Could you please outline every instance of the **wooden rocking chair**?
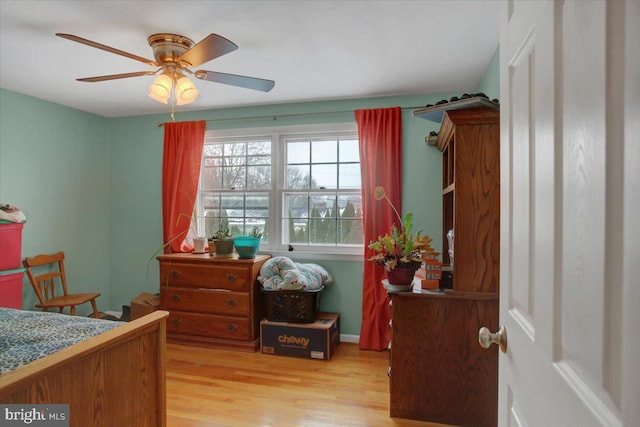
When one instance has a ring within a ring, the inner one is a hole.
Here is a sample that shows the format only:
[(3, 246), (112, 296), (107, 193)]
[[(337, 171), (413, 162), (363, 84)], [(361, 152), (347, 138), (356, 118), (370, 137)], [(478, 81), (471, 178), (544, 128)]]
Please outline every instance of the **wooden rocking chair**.
[[(28, 277), (40, 303), (35, 306), (45, 311), (56, 307), (61, 314), (65, 307), (69, 307), (70, 314), (75, 316), (76, 312), (75, 306), (90, 302), (93, 309), (93, 313), (92, 317), (98, 318), (99, 316), (95, 300), (102, 294), (95, 293), (68, 294), (66, 279), (63, 261), (65, 257), (64, 252), (59, 252), (51, 255), (43, 254), (30, 258), (28, 257), (23, 260), (23, 264), (27, 271)], [(35, 276), (32, 268), (45, 266), (50, 265), (49, 271)], [(62, 290), (62, 295), (56, 296), (56, 283), (60, 283)]]

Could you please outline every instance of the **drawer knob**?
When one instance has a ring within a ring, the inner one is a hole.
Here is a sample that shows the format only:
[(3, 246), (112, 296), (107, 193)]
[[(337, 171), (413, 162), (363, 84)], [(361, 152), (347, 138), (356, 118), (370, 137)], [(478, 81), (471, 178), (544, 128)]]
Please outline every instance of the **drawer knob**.
[(175, 301), (179, 301), (181, 300), (181, 296), (178, 294), (173, 294), (172, 298), (174, 302)]
[(238, 329), (238, 325), (234, 323), (231, 323), (227, 325), (227, 329), (232, 332), (236, 331)]
[(174, 277), (179, 277), (181, 274), (182, 273), (178, 270), (175, 269), (171, 270), (171, 275)]
[(235, 281), (236, 280), (238, 276), (237, 275), (232, 273), (228, 273), (226, 276), (228, 281), (231, 282)]
[(227, 300), (228, 306), (232, 307), (236, 307), (237, 305), (237, 300), (235, 299), (229, 299)]
[(172, 320), (174, 325), (179, 325), (181, 324), (183, 319), (179, 318), (175, 318)]
[(388, 369), (387, 373), (388, 377), (391, 377), (392, 375), (392, 371), (391, 367), (388, 367)]

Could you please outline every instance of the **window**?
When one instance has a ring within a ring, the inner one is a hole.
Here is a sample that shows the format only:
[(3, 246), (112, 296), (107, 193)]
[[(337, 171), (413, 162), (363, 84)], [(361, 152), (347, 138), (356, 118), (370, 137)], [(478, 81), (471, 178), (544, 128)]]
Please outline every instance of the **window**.
[(363, 240), (360, 182), (360, 166), (356, 124), (257, 129), (243, 129), (206, 132), (197, 211), (200, 227), (210, 237), (220, 225), (227, 225), (233, 235), (248, 234), (254, 227), (263, 232), (262, 250), (289, 251), (362, 254)]

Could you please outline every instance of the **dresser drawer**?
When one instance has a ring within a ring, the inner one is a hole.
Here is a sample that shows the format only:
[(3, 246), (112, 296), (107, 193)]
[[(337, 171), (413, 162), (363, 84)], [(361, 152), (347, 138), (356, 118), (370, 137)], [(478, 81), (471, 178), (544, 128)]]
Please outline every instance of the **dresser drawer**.
[(161, 286), (174, 286), (198, 288), (225, 289), (235, 291), (249, 291), (250, 272), (247, 268), (226, 266), (200, 265), (175, 262), (164, 262), (160, 264), (160, 280)]
[(250, 337), (250, 319), (246, 318), (230, 317), (178, 311), (171, 311), (166, 324), (167, 332), (189, 335), (196, 335), (208, 337), (238, 340), (248, 340)]
[(235, 292), (225, 290), (166, 287), (162, 290), (161, 297), (162, 307), (167, 310), (190, 311), (197, 312), (238, 316), (249, 316), (249, 293)]

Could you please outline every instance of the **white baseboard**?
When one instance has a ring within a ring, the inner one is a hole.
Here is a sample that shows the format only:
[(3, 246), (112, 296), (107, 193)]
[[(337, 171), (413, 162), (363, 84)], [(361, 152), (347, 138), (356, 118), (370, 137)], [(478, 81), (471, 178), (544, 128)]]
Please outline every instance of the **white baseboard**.
[(340, 337), (340, 341), (342, 342), (355, 343), (359, 343), (359, 335), (341, 334)]

